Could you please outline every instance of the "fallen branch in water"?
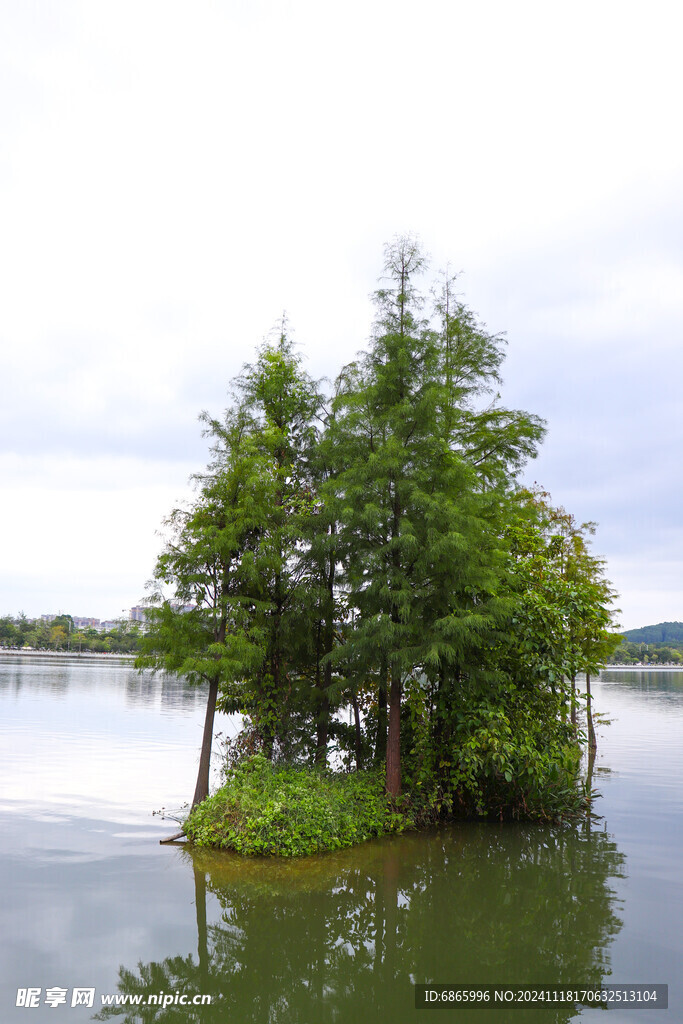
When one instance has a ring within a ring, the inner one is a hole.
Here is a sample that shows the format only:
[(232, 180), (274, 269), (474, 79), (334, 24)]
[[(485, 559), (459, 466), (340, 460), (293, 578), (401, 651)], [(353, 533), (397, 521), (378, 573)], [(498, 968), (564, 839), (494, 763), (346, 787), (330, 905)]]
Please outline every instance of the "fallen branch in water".
[(187, 835), (184, 829), (166, 838), (159, 840), (160, 844), (164, 844), (172, 842)]

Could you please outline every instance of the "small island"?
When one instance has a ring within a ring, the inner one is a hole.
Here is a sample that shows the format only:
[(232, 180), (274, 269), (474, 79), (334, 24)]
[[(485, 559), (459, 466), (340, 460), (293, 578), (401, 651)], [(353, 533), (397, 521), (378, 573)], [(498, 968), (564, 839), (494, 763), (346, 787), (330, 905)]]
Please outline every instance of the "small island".
[[(451, 817), (557, 822), (582, 813), (589, 791), (579, 775), (583, 744), (596, 744), (590, 713), (590, 678), (618, 644), (611, 618), (612, 589), (589, 545), (594, 526), (553, 505), (547, 492), (519, 484), (520, 470), (536, 453), (546, 428), (537, 416), (499, 404), (503, 339), (490, 334), (458, 297), (448, 275), (431, 293), (418, 289), (427, 262), (414, 239), (402, 237), (387, 246), (370, 346), (325, 389), (306, 374), (283, 321), (277, 334), (232, 384), (233, 401), (220, 419), (202, 414), (213, 453), (190, 506), (174, 510), (166, 522), (168, 543), (157, 561), (137, 663), (141, 669), (164, 670), (209, 687), (204, 737), (192, 809), (182, 831), (192, 842), (254, 854), (290, 856), (337, 847)], [(242, 715), (242, 730), (229, 747), (225, 787), (207, 797), (215, 710)], [(585, 680), (589, 733), (578, 728)]]

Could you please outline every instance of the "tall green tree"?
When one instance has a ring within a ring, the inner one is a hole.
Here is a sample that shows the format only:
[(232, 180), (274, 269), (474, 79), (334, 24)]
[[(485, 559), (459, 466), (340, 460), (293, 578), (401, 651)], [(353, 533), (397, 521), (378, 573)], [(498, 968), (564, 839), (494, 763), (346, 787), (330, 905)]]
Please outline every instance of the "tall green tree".
[(266, 476), (251, 435), (250, 424), (240, 413), (230, 416), (222, 428), (220, 460), (215, 460), (198, 483), (198, 494), (189, 507), (174, 510), (165, 523), (170, 537), (157, 562), (153, 578), (147, 631), (142, 638), (137, 667), (176, 673), (194, 684), (208, 683), (208, 696), (199, 768), (192, 806), (201, 802), (208, 793), (213, 724), (219, 687), (232, 688), (234, 710), (240, 710), (234, 694), (244, 678), (258, 671), (265, 658), (264, 639), (254, 626), (251, 605), (244, 592), (250, 590), (253, 574), (253, 553), (268, 497)]
[(499, 484), (506, 490), (515, 474), (535, 454), (545, 432), (543, 421), (534, 415), (500, 407), (498, 389), (502, 384), (500, 370), (504, 357), (504, 335), (490, 333), (474, 313), (462, 301), (455, 290), (457, 277), (444, 273), (441, 287), (434, 295), (433, 319), (438, 356), (438, 415), (437, 428), (450, 447), (475, 468), (482, 484), (489, 488)]
[(342, 623), (345, 616), (345, 605), (339, 568), (339, 504), (332, 484), (339, 471), (334, 445), (330, 441), (334, 412), (321, 403), (320, 408), (321, 426), (318, 431), (310, 462), (312, 499), (311, 514), (303, 522), (301, 557), (307, 598), (303, 605), (305, 615), (299, 637), (304, 640), (300, 646), (302, 671), (310, 681), (311, 709), (315, 724), (315, 762), (320, 766), (326, 766), (328, 747), (334, 729), (333, 714), (342, 702), (355, 699), (353, 691), (349, 692), (346, 679), (334, 672), (332, 654), (342, 641)]
[[(317, 440), (316, 421), (322, 402), (317, 386), (304, 371), (282, 324), (279, 342), (263, 346), (255, 365), (246, 366), (236, 384), (235, 393), (241, 414), (251, 420), (251, 442), (257, 457), (263, 491), (258, 527), (252, 546), (242, 559), (251, 571), (243, 576), (242, 598), (249, 611), (251, 628), (259, 633), (265, 657), (249, 681), (253, 700), (249, 709), (267, 755), (286, 752), (295, 740), (295, 733), (310, 695), (305, 667), (310, 647), (305, 631), (311, 620), (310, 610), (318, 597), (311, 585), (310, 563), (304, 555), (310, 544), (311, 522), (319, 519), (319, 506), (314, 493), (314, 465)], [(217, 467), (221, 462), (222, 425), (210, 420)]]
[(386, 284), (376, 294), (377, 317), (370, 350), (342, 372), (333, 433), (344, 468), (333, 483), (342, 505), (341, 547), (349, 605), (358, 612), (349, 643), (367, 669), (380, 673), (379, 690), (388, 689), (387, 792), (396, 797), (401, 789), (401, 712), (404, 687), (426, 673), (445, 681), (459, 673), (468, 639), (491, 626), (497, 589), (496, 538), (491, 519), (499, 503), (492, 492), (509, 485), (514, 471), (534, 450), (543, 428), (536, 419), (490, 406), (481, 413), (475, 407), (475, 399), (496, 384), (500, 356), (495, 338), (487, 336), (463, 306), (454, 305), (448, 288), (436, 303), (436, 323), (424, 314), (425, 301), (416, 284), (426, 262), (417, 242), (400, 237), (385, 249)]
[(11, 616), (4, 616), (0, 618), (0, 645), (9, 647), (14, 645), (19, 635), (19, 630)]
[(207, 710), (193, 807), (207, 796), (215, 709), (248, 715), (268, 756), (287, 745), (291, 723), (301, 702), (299, 633), (307, 598), (301, 549), (305, 521), (314, 513), (309, 465), (315, 434), (312, 422), (320, 399), (314, 385), (302, 371), (284, 332), (276, 345), (264, 345), (254, 366), (246, 366), (235, 387), (234, 401), (221, 421), (204, 414), (205, 431), (211, 440), (212, 458), (205, 472), (196, 478), (198, 493), (188, 507), (176, 509), (165, 523), (171, 536), (155, 567), (148, 629), (142, 640), (137, 666), (174, 672), (194, 683), (208, 683)]

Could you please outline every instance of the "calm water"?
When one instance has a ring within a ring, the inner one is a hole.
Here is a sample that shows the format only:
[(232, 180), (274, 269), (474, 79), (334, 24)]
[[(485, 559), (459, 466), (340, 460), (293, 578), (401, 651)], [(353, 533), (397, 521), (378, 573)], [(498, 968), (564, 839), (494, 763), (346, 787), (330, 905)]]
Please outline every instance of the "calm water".
[[(179, 807), (193, 791), (203, 716), (203, 696), (175, 681), (141, 677), (125, 664), (0, 656), (0, 788), (2, 983), (0, 1021), (86, 1021), (102, 1010), (102, 994), (212, 994), (212, 1007), (129, 1010), (117, 1020), (168, 1022), (254, 1021), (305, 1024), (430, 1020), (430, 1012), (414, 1010), (413, 983), (669, 983), (670, 1011), (610, 1011), (608, 1021), (683, 1021), (680, 977), (683, 960), (683, 673), (609, 672), (595, 686), (595, 708), (613, 720), (600, 730), (595, 782), (602, 795), (594, 807), (601, 817), (590, 830), (472, 824), (374, 842), (360, 848), (294, 862), (254, 861), (157, 844), (175, 826), (152, 815), (154, 809)], [(577, 1010), (441, 1012), (436, 1020), (557, 1022), (580, 1019)], [(19, 988), (41, 988), (38, 1008), (15, 1006)], [(69, 1005), (76, 986), (95, 989), (94, 1008)], [(66, 989), (67, 1006), (43, 1003), (52, 988)], [(583, 1010), (580, 1020), (605, 1020), (599, 1010)]]

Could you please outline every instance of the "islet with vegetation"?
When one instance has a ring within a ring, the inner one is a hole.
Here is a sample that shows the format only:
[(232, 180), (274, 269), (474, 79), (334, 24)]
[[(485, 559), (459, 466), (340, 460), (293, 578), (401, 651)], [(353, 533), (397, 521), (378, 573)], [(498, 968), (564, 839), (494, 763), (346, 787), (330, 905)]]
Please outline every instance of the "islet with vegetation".
[[(557, 822), (579, 814), (587, 799), (579, 768), (583, 744), (595, 742), (589, 707), (588, 736), (579, 729), (579, 680), (589, 680), (617, 644), (612, 621), (613, 591), (589, 545), (593, 523), (579, 523), (540, 489), (521, 486), (520, 471), (536, 454), (546, 429), (539, 417), (500, 404), (504, 338), (490, 333), (461, 299), (447, 273), (429, 292), (418, 287), (429, 267), (417, 241), (401, 236), (387, 246), (369, 346), (326, 387), (306, 374), (284, 319), (278, 333), (232, 383), (230, 403), (222, 418), (202, 415), (212, 460), (196, 478), (196, 497), (166, 520), (167, 540), (151, 580), (148, 631), (140, 640), (139, 668), (170, 671), (208, 688), (206, 719), (196, 789), (184, 831), (192, 842), (260, 855), (297, 855), (333, 848), (455, 816)], [(242, 730), (229, 747), (225, 786), (207, 796), (215, 711), (242, 715)]]

